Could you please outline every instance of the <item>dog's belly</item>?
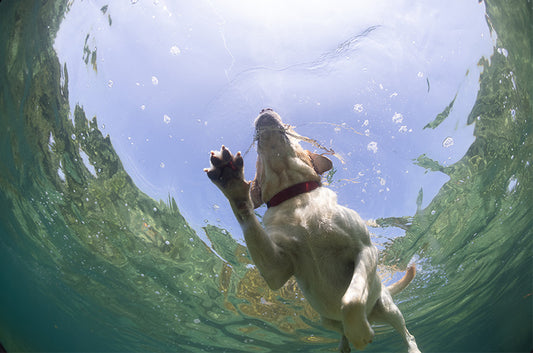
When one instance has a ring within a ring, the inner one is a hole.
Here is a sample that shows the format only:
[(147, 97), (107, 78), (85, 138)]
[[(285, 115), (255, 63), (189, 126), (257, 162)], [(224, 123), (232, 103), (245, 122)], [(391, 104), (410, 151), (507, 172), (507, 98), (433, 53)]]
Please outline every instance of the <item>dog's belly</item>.
[(300, 288), (304, 294), (305, 298), (316, 311), (323, 316), (332, 319), (337, 320), (341, 320), (341, 300), (344, 295), (353, 275), (354, 265), (353, 258), (347, 256), (347, 253), (342, 254), (334, 250), (331, 254), (320, 259), (314, 259), (309, 255), (306, 260), (301, 260), (299, 265), (295, 272), (295, 276)]
[(291, 257), (294, 268), (294, 274), (307, 300), (316, 311), (323, 316), (335, 320), (341, 320), (341, 301), (352, 279), (354, 268), (359, 252), (364, 248), (371, 245), (369, 236), (364, 222), (355, 211), (338, 205), (336, 201), (336, 196), (331, 190), (320, 188), (312, 192), (285, 202), (278, 208), (269, 210), (263, 219), (267, 232), (280, 247)]

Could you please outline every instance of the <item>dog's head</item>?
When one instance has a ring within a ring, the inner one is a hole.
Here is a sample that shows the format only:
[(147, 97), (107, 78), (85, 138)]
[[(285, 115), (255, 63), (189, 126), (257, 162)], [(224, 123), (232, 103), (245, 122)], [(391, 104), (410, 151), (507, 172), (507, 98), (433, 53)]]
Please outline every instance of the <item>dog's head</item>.
[(299, 183), (310, 181), (321, 182), (320, 174), (332, 169), (332, 162), (326, 157), (305, 150), (300, 146), (297, 134), (287, 125), (283, 124), (280, 116), (271, 109), (264, 109), (256, 119), (255, 124), (258, 155), (255, 178), (251, 186), (251, 196), (256, 208), (267, 202), (280, 191)]

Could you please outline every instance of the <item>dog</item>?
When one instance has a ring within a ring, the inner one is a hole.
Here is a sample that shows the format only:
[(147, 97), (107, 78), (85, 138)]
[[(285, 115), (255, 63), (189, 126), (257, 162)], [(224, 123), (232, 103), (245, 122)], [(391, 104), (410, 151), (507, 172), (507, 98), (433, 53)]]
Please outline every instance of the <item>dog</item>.
[[(409, 353), (419, 352), (415, 339), (407, 330), (403, 316), (391, 297), (405, 288), (413, 279), (416, 271), (414, 265), (409, 266), (403, 278), (386, 288), (377, 273), (378, 250), (371, 242), (366, 224), (356, 212), (338, 204), (336, 193), (321, 185), (321, 175), (332, 168), (332, 162), (327, 157), (304, 150), (299, 143), (299, 137), (290, 126), (284, 124), (277, 113), (269, 108), (263, 109), (255, 121), (256, 137), (258, 154), (255, 179), (248, 183), (244, 178), (244, 162), (240, 152), (234, 155), (224, 146), (217, 152), (211, 151), (211, 167), (205, 170), (209, 178), (225, 195), (241, 227), (251, 257), (269, 287), (274, 290), (281, 288), (291, 276), (295, 277), (301, 290), (310, 304), (320, 315), (324, 326), (342, 334), (338, 351), (343, 353), (350, 352), (350, 342), (357, 350), (362, 350), (375, 338), (371, 322), (388, 323), (401, 334)], [(263, 217), (262, 226), (253, 211), (265, 202), (268, 207)]]

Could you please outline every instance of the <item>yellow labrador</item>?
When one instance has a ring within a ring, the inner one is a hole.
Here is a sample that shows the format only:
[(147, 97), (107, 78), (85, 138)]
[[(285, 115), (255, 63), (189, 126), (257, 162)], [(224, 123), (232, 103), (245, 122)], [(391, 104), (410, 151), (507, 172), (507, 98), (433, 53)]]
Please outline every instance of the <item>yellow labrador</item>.
[[(373, 339), (374, 334), (370, 322), (390, 323), (402, 336), (410, 353), (419, 352), (414, 338), (407, 330), (403, 316), (390, 296), (403, 290), (415, 276), (415, 266), (410, 266), (403, 278), (387, 288), (383, 286), (376, 270), (378, 259), (378, 250), (371, 242), (365, 223), (355, 211), (338, 205), (336, 193), (322, 186), (320, 174), (332, 168), (331, 160), (305, 150), (299, 144), (296, 133), (288, 126), (283, 124), (279, 115), (270, 109), (264, 109), (255, 121), (258, 155), (255, 180), (248, 182), (244, 180), (243, 159), (239, 151), (234, 157), (223, 145), (220, 152), (211, 152), (211, 168), (205, 170), (209, 178), (226, 196), (238, 221), (242, 228), (248, 249), (254, 262), (270, 288), (275, 289), (282, 287), (291, 276), (295, 277), (307, 300), (321, 316), (324, 325), (341, 333), (342, 337), (339, 347), (340, 352), (350, 352), (349, 341), (357, 349), (363, 350)], [(268, 208), (264, 215), (262, 227), (254, 213), (254, 208), (258, 207), (265, 202)]]

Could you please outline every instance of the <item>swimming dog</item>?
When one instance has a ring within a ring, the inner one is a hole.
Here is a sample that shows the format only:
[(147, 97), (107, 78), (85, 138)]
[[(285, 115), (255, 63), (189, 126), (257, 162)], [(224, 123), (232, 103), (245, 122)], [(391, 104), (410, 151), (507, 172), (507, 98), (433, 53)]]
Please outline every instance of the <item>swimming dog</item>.
[[(280, 116), (271, 109), (263, 109), (255, 121), (258, 154), (255, 179), (249, 182), (244, 179), (244, 162), (240, 152), (234, 155), (224, 146), (217, 152), (211, 152), (211, 169), (205, 169), (209, 178), (225, 195), (242, 229), (249, 252), (256, 266), (270, 288), (276, 290), (283, 286), (290, 277), (294, 276), (309, 303), (321, 316), (323, 325), (342, 334), (339, 351), (345, 353), (350, 351), (350, 342), (356, 349), (363, 350), (375, 338), (371, 322), (388, 323), (402, 335), (410, 353), (419, 352), (415, 339), (407, 330), (403, 316), (391, 297), (405, 288), (415, 276), (415, 266), (409, 266), (403, 278), (386, 288), (377, 273), (378, 250), (371, 242), (366, 224), (356, 212), (338, 204), (336, 194), (321, 184), (321, 174), (332, 168), (332, 163), (327, 157), (304, 150), (299, 143), (298, 136), (290, 126), (283, 124)], [(268, 206), (260, 224), (253, 210), (264, 203)]]

